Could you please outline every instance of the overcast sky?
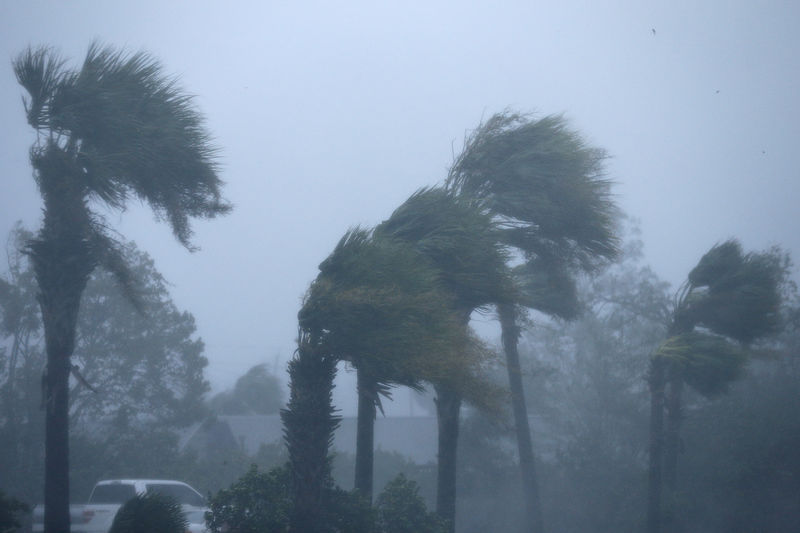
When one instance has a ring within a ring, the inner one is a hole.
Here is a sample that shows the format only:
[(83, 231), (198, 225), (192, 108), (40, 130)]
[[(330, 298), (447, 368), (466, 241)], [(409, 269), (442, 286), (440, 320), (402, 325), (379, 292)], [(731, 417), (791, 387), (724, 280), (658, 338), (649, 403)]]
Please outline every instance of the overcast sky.
[(607, 166), (620, 206), (640, 221), (647, 260), (658, 274), (676, 286), (710, 245), (738, 236), (748, 250), (779, 244), (800, 258), (798, 222), (800, 151), (800, 3), (791, 1), (535, 2), (383, 2), (55, 1), (0, 1), (0, 239), (21, 219), (29, 229), (39, 228), (41, 206), (27, 158), (33, 135), (25, 120), (10, 61), (28, 45), (53, 45), (78, 63), (92, 40), (153, 53), (195, 98), (220, 149), (226, 197), (236, 206), (231, 216), (194, 225), (200, 252), (189, 253), (141, 205), (108, 217), (114, 227), (150, 254), (171, 285), (175, 303), (194, 314), (210, 361), (208, 376), (215, 390), (229, 386), (252, 365), (266, 361), (282, 370), (294, 347), (298, 303), (320, 264), (349, 226), (377, 224), (419, 187), (440, 182), (468, 130), (493, 113), (508, 108), (540, 114), (562, 113), (592, 144), (605, 148), (612, 157)]

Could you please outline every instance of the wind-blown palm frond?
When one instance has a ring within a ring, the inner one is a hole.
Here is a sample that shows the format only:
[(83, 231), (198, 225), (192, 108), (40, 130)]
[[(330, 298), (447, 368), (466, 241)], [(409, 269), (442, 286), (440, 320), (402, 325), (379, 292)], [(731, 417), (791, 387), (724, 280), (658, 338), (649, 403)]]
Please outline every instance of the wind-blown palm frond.
[(64, 60), (50, 47), (29, 48), (13, 62), (13, 67), (17, 81), (29, 93), (29, 99), (23, 98), (26, 113), (29, 124), (37, 130), (51, 127), (49, 118), (50, 114), (49, 107), (52, 97), (58, 85), (62, 83), (64, 76), (63, 68)]
[(514, 268), (514, 274), (518, 285), (520, 302), (522, 306), (564, 319), (572, 319), (578, 316), (580, 312), (580, 306), (575, 279), (571, 274), (566, 266), (545, 261), (541, 258), (534, 258)]
[(492, 304), (514, 301), (514, 290), (510, 271), (506, 264), (509, 257), (506, 249), (500, 241), (500, 233), (492, 218), (474, 203), (455, 196), (440, 188), (427, 188), (417, 191), (376, 228), (376, 234), (383, 235), (409, 243), (435, 266), (445, 292), (452, 295), (456, 309), (471, 311)]
[(466, 141), (462, 152), (451, 167), (446, 184), (448, 189), (460, 195), (483, 200), (490, 211), (503, 221), (504, 237), (508, 244), (533, 255), (560, 256), (563, 264), (575, 264), (586, 270), (594, 268), (599, 260), (616, 257), (618, 245), (615, 230), (617, 211), (610, 193), (610, 181), (605, 178), (603, 168), (605, 153), (601, 150), (589, 147), (577, 133), (569, 129), (562, 116), (550, 116), (534, 121), (521, 114), (506, 112), (495, 115), (478, 127)]
[(445, 295), (438, 290), (436, 276), (425, 260), (409, 244), (376, 237), (366, 230), (356, 228), (345, 235), (328, 258), (320, 266), (320, 273), (309, 290), (298, 317), (303, 330), (317, 332), (322, 350), (351, 363), (385, 390), (387, 385), (400, 384), (418, 388), (426, 373), (426, 365), (430, 365), (430, 354), (449, 351), (462, 330), (452, 315)]
[(780, 288), (786, 275), (785, 261), (779, 251), (743, 254), (738, 241), (731, 240), (714, 247), (706, 253), (688, 276), (689, 288), (677, 310), (695, 324), (706, 327), (716, 333), (746, 344), (775, 330), (779, 324)]
[(705, 396), (711, 396), (725, 391), (729, 383), (733, 381), (740, 375), (746, 360), (746, 355), (741, 347), (720, 336), (699, 332), (691, 332), (671, 337), (660, 346), (653, 356), (666, 360), (676, 370), (687, 384)]
[(137, 279), (126, 258), (123, 244), (117, 239), (110, 236), (109, 231), (103, 224), (96, 222), (90, 240), (90, 253), (98, 266), (110, 273), (116, 280), (128, 300), (139, 312), (144, 312), (139, 292), (141, 280)]
[(216, 152), (191, 97), (178, 87), (175, 79), (165, 76), (159, 62), (147, 53), (129, 54), (96, 44), (90, 47), (80, 70), (67, 70), (58, 55), (49, 48), (29, 49), (14, 62), (17, 78), (30, 95), (30, 103), (26, 106), (31, 124), (39, 130), (48, 130), (62, 140), (60, 146), (74, 161), (73, 179), (81, 178), (88, 193), (121, 210), (131, 197), (147, 201), (159, 218), (167, 220), (179, 241), (188, 247), (191, 239), (190, 217), (211, 218), (228, 212), (232, 208), (220, 196), (221, 181), (217, 175)]

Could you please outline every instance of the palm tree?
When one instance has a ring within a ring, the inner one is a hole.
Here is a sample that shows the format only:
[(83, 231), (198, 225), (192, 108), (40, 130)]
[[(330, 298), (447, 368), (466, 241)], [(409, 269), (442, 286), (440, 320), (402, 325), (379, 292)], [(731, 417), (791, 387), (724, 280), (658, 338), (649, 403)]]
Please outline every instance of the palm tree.
[(318, 339), (308, 332), (301, 329), (299, 333), (296, 355), (289, 363), (288, 369), (290, 380), (290, 397), (286, 408), (281, 410), (281, 417), (284, 429), (284, 440), (287, 446), (292, 486), (292, 507), (289, 519), (291, 532), (315, 533), (327, 531), (324, 517), (328, 507), (327, 496), (332, 485), (330, 451), (336, 429), (341, 422), (332, 405), (332, 394), (337, 362), (335, 358), (320, 351)]
[(532, 446), (517, 346), (520, 331), (518, 318), (525, 307), (566, 319), (574, 318), (579, 310), (575, 280), (577, 272), (592, 272), (602, 263), (616, 256), (618, 243), (615, 233), (617, 210), (610, 196), (610, 183), (603, 175), (604, 152), (588, 146), (578, 134), (570, 129), (561, 116), (549, 116), (537, 121), (516, 113), (504, 112), (493, 116), (468, 137), (463, 150), (452, 166), (446, 181), (446, 188), (456, 195), (478, 201), (498, 223), (500, 242), (518, 251), (517, 257), (524, 261), (514, 269), (520, 305), (498, 302), (498, 310), (507, 365), (525, 499), (528, 530), (537, 533), (543, 530)]
[(28, 121), (38, 134), (30, 153), (34, 176), (44, 203), (42, 227), (25, 247), (34, 266), (46, 339), (47, 364), (44, 382), (46, 413), (45, 501), (45, 531), (51, 533), (69, 531), (68, 404), (68, 380), (75, 340), (75, 326), (82, 293), (91, 272), (99, 265), (113, 273), (131, 296), (135, 287), (118, 243), (100, 215), (90, 207), (95, 201), (122, 211), (130, 198), (147, 201), (160, 219), (167, 219), (178, 241), (191, 250), (191, 217), (211, 218), (228, 212), (231, 207), (221, 197), (213, 146), (191, 99), (178, 88), (174, 79), (164, 75), (160, 64), (147, 53), (128, 54), (92, 44), (80, 69), (70, 69), (52, 48), (29, 48), (12, 63), (18, 81), (29, 95), (24, 104)]
[(677, 294), (666, 339), (651, 357), (649, 382), (651, 394), (650, 446), (648, 500), (648, 532), (653, 533), (660, 531), (662, 525), (672, 526), (674, 519), (674, 509), (665, 517), (661, 517), (662, 485), (666, 487), (670, 502), (674, 500), (677, 484), (677, 468), (679, 445), (679, 432), (682, 419), (682, 393), (685, 383), (706, 397), (724, 392), (728, 384), (739, 376), (746, 360), (746, 349), (754, 341), (774, 331), (779, 322), (780, 290), (786, 271), (786, 260), (778, 250), (760, 254), (743, 254), (740, 244), (734, 240), (729, 240), (710, 249), (701, 259)]
[[(469, 335), (469, 322), (472, 312), (495, 303), (513, 303), (515, 299), (504, 246), (499, 241), (496, 226), (489, 216), (468, 199), (458, 198), (442, 188), (430, 188), (417, 191), (388, 218), (375, 229), (376, 233), (409, 243), (435, 267), (440, 283), (465, 334)], [(485, 384), (480, 385), (480, 349), (473, 343), (465, 344), (459, 354), (462, 359), (461, 367), (467, 370), (460, 374), (443, 375), (431, 380), (436, 392), (436, 405), (439, 428), (438, 441), (437, 512), (454, 530), (456, 491), (456, 466), (460, 408), (465, 396), (479, 405), (491, 396), (482, 396), (481, 391), (486, 390)]]
[(377, 409), (381, 408), (381, 396), (389, 396), (391, 386), (403, 385), (419, 389), (423, 380), (443, 372), (440, 366), (449, 364), (443, 356), (451, 349), (461, 333), (449, 311), (445, 295), (438, 289), (435, 272), (415, 250), (405, 243), (375, 236), (371, 232), (357, 228), (346, 233), (329, 257), (321, 263), (319, 275), (313, 283), (298, 315), (301, 329), (317, 332), (319, 350), (335, 358), (349, 362), (357, 371), (358, 395), (358, 415), (356, 449), (355, 488), (370, 500), (372, 495), (374, 425)]

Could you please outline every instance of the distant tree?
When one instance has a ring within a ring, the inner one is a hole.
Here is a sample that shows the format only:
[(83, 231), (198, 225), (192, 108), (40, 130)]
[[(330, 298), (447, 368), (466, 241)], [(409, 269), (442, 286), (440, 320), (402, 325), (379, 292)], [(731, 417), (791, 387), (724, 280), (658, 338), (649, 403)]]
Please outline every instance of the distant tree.
[(0, 456), (6, 458), (0, 470), (0, 486), (26, 501), (33, 502), (41, 492), (42, 469), (40, 451), (43, 440), (43, 417), (40, 409), (41, 387), (41, 372), (45, 357), (43, 352), (41, 325), (36, 300), (36, 284), (33, 272), (17, 245), (31, 237), (18, 223), (9, 236), (6, 252), (8, 269), (5, 278), (0, 277), (0, 336), (9, 349), (0, 348), (0, 379)]
[(677, 484), (677, 467), (679, 443), (679, 431), (682, 419), (682, 398), (684, 383), (705, 396), (718, 394), (740, 375), (746, 359), (746, 349), (755, 340), (774, 332), (778, 326), (781, 301), (780, 290), (788, 268), (788, 258), (777, 249), (764, 253), (744, 254), (738, 241), (729, 240), (710, 249), (701, 259), (677, 294), (665, 340), (651, 356), (649, 378), (651, 398), (650, 447), (648, 495), (648, 532), (657, 533), (665, 525), (670, 529), (674, 523), (674, 509), (666, 516), (661, 516), (662, 484), (666, 486), (670, 502), (674, 501)]
[(531, 411), (537, 414), (541, 472), (541, 491), (545, 522), (554, 531), (569, 533), (588, 531), (603, 533), (641, 530), (647, 491), (639, 482), (646, 474), (647, 434), (641, 430), (647, 425), (647, 388), (643, 378), (647, 372), (647, 362), (641, 355), (652, 351), (663, 341), (671, 302), (667, 283), (659, 279), (650, 268), (641, 263), (640, 242), (626, 244), (619, 260), (595, 276), (578, 280), (578, 296), (584, 310), (574, 321), (542, 321), (537, 328), (523, 335), (520, 352), (528, 356), (523, 371)]
[[(188, 313), (179, 311), (171, 300), (165, 281), (157, 271), (151, 258), (129, 243), (121, 246), (121, 252), (138, 282), (138, 312), (124, 295), (111, 275), (101, 270), (94, 271), (87, 284), (77, 322), (70, 397), (71, 435), (77, 441), (71, 452), (78, 468), (78, 488), (88, 489), (86, 479), (92, 484), (109, 467), (120, 473), (131, 466), (137, 451), (142, 469), (155, 460), (166, 459), (164, 450), (178, 444), (175, 429), (188, 426), (204, 414), (203, 396), (209, 387), (202, 374), (207, 362), (203, 354), (203, 342), (197, 338), (194, 318)], [(7, 279), (0, 278), (0, 320), (8, 326), (0, 337), (7, 336), (15, 354), (0, 371), (0, 450), (9, 460), (0, 477), (0, 485), (27, 499), (36, 500), (40, 495), (42, 474), (40, 460), (44, 440), (41, 430), (41, 399), (40, 372), (45, 363), (44, 333), (36, 311), (36, 287), (33, 268), (24, 256), (10, 251)], [(12, 250), (31, 236), (18, 227), (12, 234)]]
[(128, 54), (92, 44), (80, 69), (70, 69), (52, 48), (29, 48), (13, 61), (15, 76), (30, 97), (24, 102), (28, 121), (38, 134), (30, 155), (36, 181), (44, 203), (42, 227), (25, 248), (34, 264), (47, 349), (47, 370), (45, 380), (46, 433), (45, 464), (45, 532), (50, 533), (69, 531), (68, 379), (71, 372), (77, 319), (83, 291), (91, 274), (98, 265), (114, 274), (124, 288), (133, 294), (135, 284), (119, 246), (98, 212), (90, 207), (94, 201), (121, 211), (131, 197), (148, 202), (159, 217), (168, 221), (178, 241), (190, 248), (191, 217), (210, 218), (227, 213), (231, 207), (220, 198), (221, 187), (207, 133), (190, 97), (181, 91), (173, 79), (164, 75), (160, 64), (146, 53)]
[(264, 415), (278, 413), (284, 402), (280, 380), (273, 374), (268, 371), (265, 364), (260, 364), (252, 367), (245, 374), (238, 378), (233, 389), (229, 391), (222, 392), (214, 396), (209, 402), (211, 410), (219, 414), (228, 415), (246, 415), (253, 414)]
[(518, 113), (504, 112), (495, 115), (476, 129), (467, 139), (463, 150), (454, 162), (446, 182), (447, 188), (462, 197), (473, 199), (499, 221), (499, 242), (518, 251), (524, 261), (513, 270), (521, 294), (517, 302), (497, 302), (509, 379), (528, 520), (528, 530), (539, 533), (543, 529), (531, 440), (521, 376), (518, 349), (520, 308), (531, 308), (557, 317), (573, 319), (579, 311), (574, 278), (577, 272), (593, 272), (603, 261), (616, 257), (618, 241), (615, 232), (617, 210), (611, 198), (609, 181), (603, 175), (604, 151), (588, 146), (578, 133), (570, 129), (561, 116), (549, 116), (536, 121)]
[(446, 527), (435, 513), (429, 513), (422, 499), (419, 495), (419, 487), (415, 482), (407, 479), (402, 473), (388, 483), (376, 501), (376, 509), (381, 533), (444, 533)]

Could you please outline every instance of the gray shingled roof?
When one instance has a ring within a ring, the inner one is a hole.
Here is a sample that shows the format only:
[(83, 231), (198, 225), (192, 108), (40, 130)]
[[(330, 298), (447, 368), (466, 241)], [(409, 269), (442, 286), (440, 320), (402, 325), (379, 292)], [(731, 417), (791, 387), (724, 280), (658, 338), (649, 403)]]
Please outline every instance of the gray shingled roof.
[[(281, 442), (283, 435), (280, 415), (217, 415), (215, 424), (196, 424), (183, 433), (180, 440), (181, 449), (189, 448), (201, 452), (214, 445), (215, 437), (209, 434), (210, 429), (214, 428), (214, 435), (224, 435), (219, 429), (220, 422), (228, 426), (235, 442), (247, 453), (251, 455), (256, 453), (261, 445)], [(375, 448), (398, 453), (417, 463), (422, 464), (435, 461), (437, 446), (437, 423), (435, 417), (377, 417), (375, 427)], [(335, 435), (333, 449), (338, 452), (354, 453), (356, 438), (356, 419), (352, 417), (344, 417)], [(226, 434), (225, 438), (227, 445), (229, 440)]]

